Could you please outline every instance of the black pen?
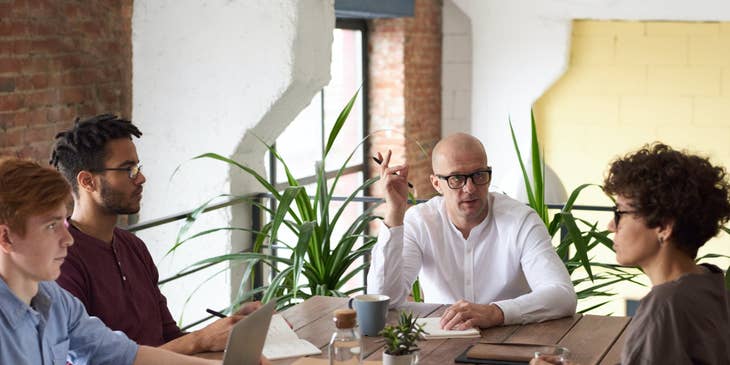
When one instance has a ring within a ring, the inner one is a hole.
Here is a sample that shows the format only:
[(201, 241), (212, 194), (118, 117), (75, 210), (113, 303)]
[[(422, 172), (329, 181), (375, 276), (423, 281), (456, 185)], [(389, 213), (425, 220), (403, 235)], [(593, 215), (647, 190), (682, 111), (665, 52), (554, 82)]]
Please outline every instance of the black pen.
[(206, 312), (214, 316), (221, 318), (226, 318), (227, 316), (219, 312), (215, 311), (211, 309), (206, 309)]
[[(379, 165), (383, 164), (382, 163), (382, 160), (378, 159), (377, 157), (373, 156), (372, 159)], [(408, 184), (409, 188), (413, 188), (414, 187), (409, 181)], [(394, 172), (393, 174), (395, 174)]]

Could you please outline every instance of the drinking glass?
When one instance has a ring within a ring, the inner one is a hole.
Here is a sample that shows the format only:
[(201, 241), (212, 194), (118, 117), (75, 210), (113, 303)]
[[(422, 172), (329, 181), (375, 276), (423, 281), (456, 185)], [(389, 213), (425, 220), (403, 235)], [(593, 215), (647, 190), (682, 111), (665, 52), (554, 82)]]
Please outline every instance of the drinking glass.
[(568, 349), (564, 347), (556, 346), (552, 346), (546, 347), (540, 351), (535, 351), (534, 358), (541, 358), (554, 364), (566, 364), (570, 357), (570, 353)]

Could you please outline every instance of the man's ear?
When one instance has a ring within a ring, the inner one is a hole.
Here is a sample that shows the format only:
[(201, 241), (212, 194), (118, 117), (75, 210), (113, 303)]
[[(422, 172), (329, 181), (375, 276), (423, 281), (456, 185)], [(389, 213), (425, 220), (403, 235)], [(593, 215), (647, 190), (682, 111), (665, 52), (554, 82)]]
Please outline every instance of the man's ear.
[(434, 189), (440, 194), (443, 195), (440, 185), (440, 180), (436, 175), (432, 174), (430, 176), (430, 180)]
[(12, 250), (12, 242), (10, 238), (10, 227), (5, 224), (0, 224), (0, 250), (2, 253), (9, 254)]
[(84, 190), (90, 192), (96, 191), (96, 181), (93, 175), (87, 171), (83, 170), (78, 173), (76, 178), (77, 180), (77, 184), (80, 190)]

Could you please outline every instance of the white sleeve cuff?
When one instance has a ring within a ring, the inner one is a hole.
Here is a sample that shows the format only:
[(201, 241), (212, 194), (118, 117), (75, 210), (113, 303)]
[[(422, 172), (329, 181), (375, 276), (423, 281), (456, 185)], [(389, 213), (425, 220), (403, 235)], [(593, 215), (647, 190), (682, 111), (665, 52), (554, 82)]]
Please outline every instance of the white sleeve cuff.
[(519, 307), (519, 303), (514, 300), (504, 300), (502, 301), (494, 302), (490, 303), (498, 306), (502, 310), (504, 317), (504, 325), (522, 324), (523, 320), (521, 311)]
[(402, 252), (404, 230), (404, 226), (399, 226), (390, 228), (381, 221), (380, 227), (377, 239), (377, 242), (374, 248), (384, 253), (388, 252), (389, 253), (396, 249)]

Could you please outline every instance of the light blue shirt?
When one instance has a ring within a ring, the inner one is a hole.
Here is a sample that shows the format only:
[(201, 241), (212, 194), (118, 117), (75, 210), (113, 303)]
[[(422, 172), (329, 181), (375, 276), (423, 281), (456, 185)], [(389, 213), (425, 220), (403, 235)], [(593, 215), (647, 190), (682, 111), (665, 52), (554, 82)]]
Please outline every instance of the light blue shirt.
[(138, 346), (121, 332), (113, 331), (104, 325), (98, 318), (89, 316), (80, 301), (52, 281), (40, 283), (38, 292), (29, 306), (20, 300), (9, 288), (2, 278), (0, 278), (0, 363), (18, 365), (65, 365), (67, 360), (75, 365), (92, 364), (132, 364), (136, 356)]

